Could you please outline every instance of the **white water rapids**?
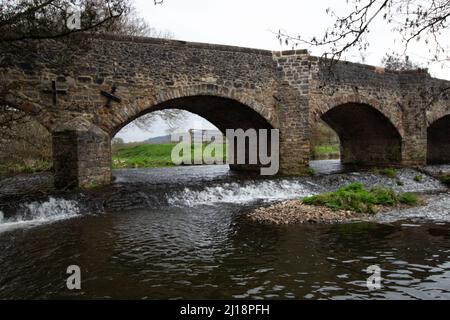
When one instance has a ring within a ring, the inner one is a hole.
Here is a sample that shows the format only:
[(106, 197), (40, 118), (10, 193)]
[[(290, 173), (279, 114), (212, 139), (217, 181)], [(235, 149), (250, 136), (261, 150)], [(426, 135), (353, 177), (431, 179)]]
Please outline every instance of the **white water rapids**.
[(29, 227), (71, 218), (78, 216), (80, 212), (79, 206), (77, 202), (72, 200), (58, 199), (51, 197), (46, 202), (33, 202), (22, 205), (18, 214), (11, 218), (5, 218), (4, 213), (0, 211), (0, 232), (2, 232), (25, 227)]
[[(450, 195), (442, 192), (447, 189), (438, 180), (411, 169), (399, 169), (395, 179), (371, 172), (359, 172), (311, 177), (272, 179), (244, 179), (227, 176), (227, 169), (220, 166), (202, 167), (189, 167), (119, 171), (115, 173), (118, 177), (113, 194), (109, 197), (105, 191), (92, 198), (74, 195), (77, 200), (70, 200), (53, 197), (43, 200), (18, 204), (12, 212), (0, 211), (0, 232), (39, 225), (81, 216), (85, 213), (94, 213), (92, 207), (96, 204), (101, 208), (105, 207), (111, 211), (125, 211), (138, 208), (156, 209), (162, 207), (193, 208), (200, 206), (209, 206), (219, 211), (222, 205), (230, 204), (241, 205), (250, 208), (255, 204), (302, 198), (323, 192), (332, 191), (354, 182), (360, 182), (369, 188), (373, 186), (384, 186), (392, 188), (398, 192), (411, 192), (442, 193), (435, 195), (428, 195), (428, 205), (375, 216), (374, 222), (386, 222), (421, 219), (436, 221), (450, 221)], [(137, 180), (139, 184), (133, 188)]]

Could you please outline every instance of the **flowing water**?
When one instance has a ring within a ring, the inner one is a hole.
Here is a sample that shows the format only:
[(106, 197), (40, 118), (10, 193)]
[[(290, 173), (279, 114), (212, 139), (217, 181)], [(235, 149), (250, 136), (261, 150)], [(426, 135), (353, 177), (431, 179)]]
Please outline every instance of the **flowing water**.
[[(316, 177), (302, 178), (264, 178), (230, 173), (226, 166), (123, 170), (115, 172), (116, 181), (113, 186), (98, 191), (37, 197), (1, 207), (0, 220), (0, 298), (128, 298), (161, 299), (197, 298), (358, 299), (450, 299), (450, 196), (438, 181), (425, 175), (421, 183), (414, 180), (418, 172), (408, 169), (401, 169), (396, 180), (368, 172), (336, 173), (343, 170), (335, 161), (315, 162), (316, 169), (327, 174)], [(426, 206), (374, 216), (372, 221), (345, 224), (278, 226), (252, 224), (242, 219), (242, 215), (254, 208), (285, 199), (293, 199), (337, 188), (354, 181), (360, 181), (367, 185), (389, 185), (399, 191), (432, 192)], [(81, 267), (81, 291), (71, 291), (66, 288), (67, 268), (70, 264)], [(369, 290), (365, 282), (370, 275), (366, 271), (372, 264), (381, 267), (381, 289)]]

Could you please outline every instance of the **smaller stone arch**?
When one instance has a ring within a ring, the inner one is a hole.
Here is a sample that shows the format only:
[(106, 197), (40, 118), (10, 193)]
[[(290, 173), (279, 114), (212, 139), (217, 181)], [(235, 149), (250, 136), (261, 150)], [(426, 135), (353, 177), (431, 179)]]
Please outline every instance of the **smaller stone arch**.
[(382, 114), (396, 129), (402, 138), (404, 135), (404, 130), (402, 122), (402, 111), (397, 104), (391, 104), (387, 105), (381, 100), (370, 97), (360, 94), (335, 94), (332, 96), (327, 97), (323, 95), (317, 96), (318, 97), (313, 96), (311, 105), (312, 105), (310, 117), (312, 123), (314, 123), (320, 119), (321, 119), (324, 114), (337, 106), (348, 104), (354, 104), (370, 106)]
[[(450, 164), (450, 113), (444, 115), (430, 123), (427, 129), (427, 164)], [(430, 118), (434, 120), (434, 117)]]
[(402, 137), (397, 127), (392, 123), (388, 117), (377, 108), (365, 103), (357, 102), (349, 102), (345, 100), (335, 100), (338, 104), (321, 115), (321, 119), (325, 121), (338, 135), (341, 143), (341, 161), (344, 163), (351, 163), (365, 165), (384, 165), (397, 164), (401, 162), (402, 148)]

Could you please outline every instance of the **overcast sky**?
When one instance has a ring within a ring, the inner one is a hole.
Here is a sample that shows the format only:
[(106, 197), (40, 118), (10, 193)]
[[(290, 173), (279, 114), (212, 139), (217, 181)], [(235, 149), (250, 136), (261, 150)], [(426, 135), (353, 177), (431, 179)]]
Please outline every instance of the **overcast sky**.
[[(135, 5), (139, 14), (147, 20), (150, 25), (156, 29), (170, 31), (176, 39), (189, 41), (222, 44), (273, 50), (289, 49), (285, 46), (281, 46), (276, 37), (276, 32), (281, 29), (293, 35), (300, 34), (304, 37), (309, 38), (316, 35), (320, 35), (334, 22), (324, 11), (330, 6), (338, 13), (346, 13), (348, 8), (345, 0), (317, 0), (311, 1), (287, 0), (164, 0), (164, 4), (155, 6), (153, 0), (135, 0)], [(380, 65), (381, 60), (385, 53), (395, 51), (400, 52), (404, 49), (389, 26), (381, 19), (372, 26), (370, 37), (370, 48), (364, 53), (367, 64)], [(410, 46), (407, 55), (414, 61), (428, 67), (431, 74), (436, 77), (450, 80), (450, 65), (435, 64), (427, 65), (429, 55), (426, 46), (420, 43)], [(128, 141), (137, 141), (164, 134), (168, 127), (159, 121), (148, 133), (130, 126), (117, 135)], [(201, 128), (205, 129), (214, 128), (208, 122), (196, 116), (191, 116), (181, 127), (186, 128)], [(360, 53), (357, 49), (347, 53), (346, 59), (351, 61), (362, 62)], [(313, 54), (320, 55), (322, 49), (314, 48), (305, 48), (310, 50)], [(450, 34), (446, 39), (445, 46), (450, 47)]]

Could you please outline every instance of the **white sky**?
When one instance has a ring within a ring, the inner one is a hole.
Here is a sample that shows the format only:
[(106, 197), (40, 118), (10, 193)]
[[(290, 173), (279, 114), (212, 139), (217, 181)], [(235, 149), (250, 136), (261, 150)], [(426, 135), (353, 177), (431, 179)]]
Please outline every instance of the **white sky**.
[[(231, 45), (272, 50), (290, 49), (290, 47), (282, 46), (276, 38), (276, 32), (281, 29), (293, 35), (301, 34), (304, 38), (309, 38), (323, 34), (327, 27), (331, 26), (333, 21), (324, 11), (330, 6), (337, 12), (347, 13), (347, 5), (345, 0), (198, 0), (164, 0), (164, 4), (155, 6), (153, 0), (134, 0), (137, 11), (154, 29), (170, 31), (176, 39), (189, 41)], [(403, 52), (404, 47), (398, 41), (388, 25), (380, 19), (372, 26), (370, 36), (370, 47), (365, 53), (365, 64), (380, 65), (381, 60), (385, 53), (394, 51)], [(412, 61), (419, 63), (428, 68), (432, 76), (450, 80), (450, 65), (435, 64), (427, 65), (429, 55), (427, 47), (420, 43), (411, 45), (407, 53)], [(138, 141), (151, 137), (165, 134), (166, 126), (162, 123), (157, 123), (148, 133), (129, 126), (117, 135), (128, 141)], [(182, 126), (186, 128), (212, 129), (214, 127), (202, 118), (192, 115)], [(356, 49), (347, 54), (346, 60), (362, 62), (361, 55)], [(304, 47), (317, 55), (322, 54), (321, 49)], [(450, 35), (443, 38), (446, 46), (450, 47)]]

